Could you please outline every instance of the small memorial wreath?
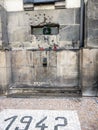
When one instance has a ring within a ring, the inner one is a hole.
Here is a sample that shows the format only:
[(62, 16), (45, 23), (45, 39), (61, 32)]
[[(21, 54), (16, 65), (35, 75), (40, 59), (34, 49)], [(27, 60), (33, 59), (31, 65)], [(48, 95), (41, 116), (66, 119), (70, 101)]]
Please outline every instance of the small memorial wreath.
[(51, 35), (51, 27), (47, 26), (44, 26), (43, 30), (43, 34), (46, 35)]

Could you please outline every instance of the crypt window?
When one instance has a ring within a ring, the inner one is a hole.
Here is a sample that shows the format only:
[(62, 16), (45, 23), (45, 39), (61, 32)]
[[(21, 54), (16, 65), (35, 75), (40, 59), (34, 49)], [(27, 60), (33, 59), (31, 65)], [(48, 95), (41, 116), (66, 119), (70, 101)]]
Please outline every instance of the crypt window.
[(61, 9), (65, 8), (65, 1), (67, 0), (23, 0), (24, 4), (24, 10), (28, 10), (26, 11), (30, 10), (34, 10), (47, 9)]
[(59, 25), (57, 24), (52, 25), (50, 24), (51, 25), (38, 26), (31, 26), (31, 34), (34, 35), (57, 35), (59, 32)]

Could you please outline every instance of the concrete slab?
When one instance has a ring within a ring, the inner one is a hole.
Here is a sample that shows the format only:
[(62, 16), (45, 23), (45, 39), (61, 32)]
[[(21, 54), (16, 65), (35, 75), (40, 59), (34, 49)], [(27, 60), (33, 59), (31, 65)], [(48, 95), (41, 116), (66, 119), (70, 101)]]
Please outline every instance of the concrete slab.
[(0, 130), (18, 130), (22, 129), (29, 130), (46, 130), (44, 129), (51, 130), (81, 130), (79, 121), (78, 116), (76, 111), (65, 111), (45, 110), (27, 110), (11, 109), (6, 109), (0, 113)]

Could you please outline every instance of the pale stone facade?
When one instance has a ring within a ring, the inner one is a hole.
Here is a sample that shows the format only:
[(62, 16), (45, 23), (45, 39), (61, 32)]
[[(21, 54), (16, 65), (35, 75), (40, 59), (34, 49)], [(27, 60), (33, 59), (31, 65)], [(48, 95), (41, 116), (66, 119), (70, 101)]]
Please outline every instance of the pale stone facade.
[[(85, 40), (84, 47), (80, 48), (80, 0), (73, 0), (75, 1), (68, 0), (61, 2), (56, 2), (48, 5), (44, 5), (27, 4), (23, 5), (23, 0), (6, 0), (1, 2), (0, 19), (0, 45), (1, 49), (0, 54), (1, 55), (0, 60), (0, 76), (1, 74), (0, 84), (1, 92), (9, 94), (14, 94), (21, 91), (21, 94), (28, 93), (30, 96), (31, 92), (44, 94), (49, 93), (61, 93), (62, 96), (67, 91), (73, 91), (79, 93), (82, 91), (82, 95), (87, 96), (97, 96), (97, 87), (98, 83), (97, 82), (98, 78), (97, 69), (97, 52), (98, 54), (97, 45), (98, 33), (97, 26), (96, 22), (98, 22), (97, 15), (97, 10), (91, 10), (91, 8), (97, 8), (97, 2), (92, 0), (86, 3), (86, 11), (85, 15), (86, 19), (85, 26)], [(44, 33), (45, 29), (48, 29), (49, 33), (45, 32)], [(94, 33), (91, 33), (92, 29)]]

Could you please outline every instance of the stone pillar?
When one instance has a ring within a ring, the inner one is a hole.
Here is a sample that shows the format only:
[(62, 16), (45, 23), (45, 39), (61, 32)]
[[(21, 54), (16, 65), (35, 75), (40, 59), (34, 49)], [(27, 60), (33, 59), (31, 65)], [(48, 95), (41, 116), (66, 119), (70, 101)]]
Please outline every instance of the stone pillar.
[(0, 94), (3, 93), (7, 94), (5, 93), (7, 89), (9, 84), (11, 84), (11, 65), (10, 56), (10, 52), (8, 51), (0, 51)]
[(82, 78), (83, 92), (83, 96), (98, 96), (98, 67), (98, 1), (96, 0), (88, 0), (88, 2), (86, 4), (86, 10), (85, 15), (86, 13), (85, 17), (86, 15), (85, 24), (85, 48), (83, 50), (83, 57), (82, 61), (83, 59), (82, 70)]
[(2, 49), (2, 13), (1, 15), (2, 10), (2, 6), (0, 4), (0, 49)]
[(3, 1), (0, 1), (0, 49), (4, 48), (2, 47), (7, 47), (8, 43), (8, 39), (7, 26), (7, 13), (4, 7), (4, 5)]

